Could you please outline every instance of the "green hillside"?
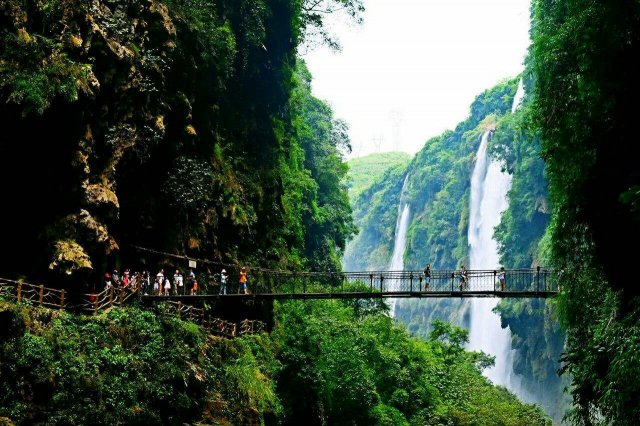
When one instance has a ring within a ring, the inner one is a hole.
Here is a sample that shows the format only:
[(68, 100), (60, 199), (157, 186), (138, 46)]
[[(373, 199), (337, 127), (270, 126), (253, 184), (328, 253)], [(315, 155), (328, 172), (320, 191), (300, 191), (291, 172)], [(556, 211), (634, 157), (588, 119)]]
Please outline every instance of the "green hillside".
[(347, 184), (350, 199), (355, 199), (360, 193), (370, 186), (384, 174), (388, 169), (407, 165), (412, 157), (409, 154), (401, 152), (389, 152), (385, 153), (376, 153), (353, 159), (348, 161), (349, 169)]

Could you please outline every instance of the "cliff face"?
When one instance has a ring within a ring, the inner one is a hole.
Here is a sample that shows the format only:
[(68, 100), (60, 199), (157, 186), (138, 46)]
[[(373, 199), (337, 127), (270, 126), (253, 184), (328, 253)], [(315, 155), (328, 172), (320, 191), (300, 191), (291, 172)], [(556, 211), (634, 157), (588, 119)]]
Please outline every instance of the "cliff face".
[[(295, 250), (305, 238), (291, 230), (299, 225), (301, 212), (286, 206), (285, 198), (300, 191), (298, 175), (315, 177), (315, 170), (305, 171), (305, 148), (299, 140), (291, 118), (298, 113), (289, 101), (294, 86), (295, 48), (300, 41), (301, 5), (288, 0), (203, 1), (199, 0), (91, 0), (53, 0), (45, 2), (8, 0), (0, 3), (0, 118), (5, 137), (0, 139), (0, 191), (9, 201), (0, 228), (7, 249), (0, 270), (6, 276), (16, 271), (41, 277), (50, 271), (81, 280), (115, 263), (138, 257), (130, 248), (132, 244), (226, 260), (269, 259), (274, 263), (294, 265), (305, 261)], [(341, 177), (332, 175), (325, 180), (340, 190), (342, 186), (333, 182)], [(326, 151), (335, 156), (335, 144)], [(332, 235), (339, 241), (344, 235)]]
[[(167, 77), (161, 64), (170, 62), (176, 46), (176, 31), (165, 6), (156, 2), (107, 2), (57, 1), (45, 3), (8, 1), (2, 6), (1, 95), (7, 105), (2, 106), (3, 128), (13, 130), (14, 138), (5, 139), (1, 146), (3, 162), (2, 190), (9, 190), (16, 207), (9, 222), (1, 224), (14, 236), (9, 241), (21, 241), (30, 246), (35, 239), (50, 246), (50, 267), (68, 274), (93, 266), (89, 254), (99, 253), (108, 255), (119, 248), (111, 228), (120, 213), (116, 173), (122, 161), (134, 151), (164, 136), (163, 118), (170, 106), (161, 100)], [(30, 247), (18, 244), (18, 253)]]

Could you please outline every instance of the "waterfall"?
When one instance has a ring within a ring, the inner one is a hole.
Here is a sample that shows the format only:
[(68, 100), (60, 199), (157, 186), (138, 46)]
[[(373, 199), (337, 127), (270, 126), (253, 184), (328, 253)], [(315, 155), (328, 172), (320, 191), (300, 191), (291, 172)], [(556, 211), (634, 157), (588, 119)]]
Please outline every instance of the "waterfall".
[(523, 81), (524, 80), (520, 79), (517, 88), (512, 105), (511, 112), (512, 113), (513, 113), (517, 110), (521, 103), (524, 97), (525, 93)]
[[(410, 205), (405, 200), (408, 181), (408, 173), (405, 177), (402, 187), (398, 209), (398, 215), (395, 229), (394, 244), (394, 248), (389, 268), (390, 271), (400, 271), (404, 270), (404, 255), (406, 243), (406, 235), (409, 223), (410, 213)], [(387, 286), (390, 291), (395, 291), (399, 289), (400, 282), (391, 279)], [(391, 315), (393, 318), (395, 311), (395, 306), (397, 301), (394, 299), (390, 299)]]
[[(511, 176), (502, 172), (499, 163), (490, 159), (487, 152), (487, 147), (491, 131), (487, 131), (483, 134), (471, 180), (470, 213), (468, 235), (470, 250), (470, 270), (490, 270), (499, 268), (499, 256), (497, 250), (497, 244), (493, 237), (494, 229), (500, 222), (501, 214), (508, 206), (507, 195), (511, 185)], [(501, 318), (493, 310), (500, 300), (496, 298), (476, 298), (471, 301), (470, 310), (470, 318), (469, 349), (484, 352), (496, 358), (494, 367), (485, 370), (484, 374), (493, 382), (506, 387), (518, 395), (519, 386), (512, 375), (513, 367), (513, 359), (510, 330), (501, 328)]]

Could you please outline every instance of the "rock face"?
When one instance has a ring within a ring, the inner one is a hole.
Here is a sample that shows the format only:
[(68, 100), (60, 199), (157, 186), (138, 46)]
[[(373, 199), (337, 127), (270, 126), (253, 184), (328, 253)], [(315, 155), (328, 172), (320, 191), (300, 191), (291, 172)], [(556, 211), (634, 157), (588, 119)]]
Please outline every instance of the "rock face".
[[(280, 2), (262, 2), (248, 15), (246, 2), (212, 2), (136, 0), (55, 0), (48, 2), (1, 1), (0, 6), (0, 123), (5, 136), (0, 139), (0, 192), (8, 201), (0, 230), (7, 252), (0, 273), (14, 271), (43, 275), (48, 270), (84, 277), (110, 265), (120, 249), (131, 243), (154, 245), (168, 250), (189, 249), (178, 245), (176, 235), (189, 246), (206, 249), (208, 255), (233, 257), (244, 249), (244, 244), (221, 245), (225, 235), (255, 236), (282, 221), (277, 196), (283, 189), (277, 177), (262, 185), (283, 153), (274, 152), (281, 142), (274, 134), (274, 112), (285, 115), (290, 75), (285, 63), (295, 57), (291, 10), (274, 10)], [(196, 177), (206, 179), (196, 199), (179, 199)], [(276, 197), (276, 207), (264, 205), (265, 193)], [(184, 176), (186, 180), (168, 184), (168, 176)], [(270, 25), (278, 18), (287, 25)]]
[[(69, 212), (62, 217), (50, 217), (47, 242), (54, 247), (49, 267), (69, 274), (82, 269), (91, 269), (95, 267), (87, 253), (101, 253), (108, 255), (119, 248), (109, 228), (119, 216), (120, 205), (117, 193), (117, 170), (123, 158), (142, 141), (148, 143), (150, 131), (157, 138), (161, 138), (164, 130), (157, 125), (157, 118), (170, 107), (158, 99), (167, 79), (161, 68), (170, 64), (175, 47), (176, 31), (166, 6), (153, 1), (90, 1), (61, 0), (47, 3), (8, 1), (1, 8), (4, 46), (1, 51), (2, 57), (2, 98), (19, 106), (3, 112), (4, 120), (21, 112), (22, 120), (47, 129), (46, 133), (31, 128), (23, 142), (32, 148), (31, 156), (39, 156), (35, 138), (42, 144), (50, 144), (55, 136), (48, 131), (57, 132), (66, 155), (58, 155), (53, 172), (72, 166), (73, 172), (59, 182), (70, 193), (75, 194), (74, 201), (62, 207)], [(55, 123), (48, 119), (51, 110), (60, 110), (61, 117)], [(24, 153), (9, 146), (2, 146), (5, 152)], [(36, 52), (37, 58), (24, 55), (27, 51)], [(20, 155), (13, 155), (19, 160), (28, 160)], [(67, 130), (58, 131), (58, 126)]]

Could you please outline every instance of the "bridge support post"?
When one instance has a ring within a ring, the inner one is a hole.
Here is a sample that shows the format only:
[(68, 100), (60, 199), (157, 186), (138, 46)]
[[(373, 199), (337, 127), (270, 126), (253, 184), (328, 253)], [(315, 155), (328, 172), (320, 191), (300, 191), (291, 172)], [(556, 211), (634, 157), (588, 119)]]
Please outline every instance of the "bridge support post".
[(370, 291), (372, 294), (373, 290), (373, 274), (371, 274), (369, 275), (370, 279)]
[(452, 272), (451, 275), (451, 292), (455, 291), (454, 290), (454, 287), (455, 273)]
[(413, 292), (413, 277), (414, 279), (413, 273), (410, 273), (410, 292)]
[(422, 292), (422, 277), (420, 274), (419, 279), (419, 292)]
[(539, 266), (537, 266), (536, 279), (536, 290), (538, 294), (540, 291), (540, 271), (541, 267)]
[(383, 287), (384, 277), (381, 273), (380, 278), (380, 292), (383, 293)]

